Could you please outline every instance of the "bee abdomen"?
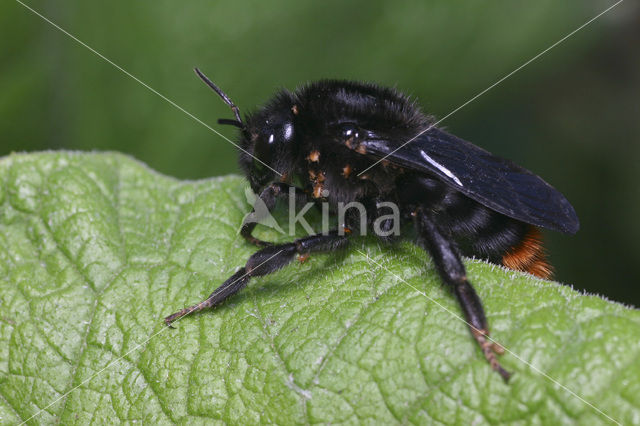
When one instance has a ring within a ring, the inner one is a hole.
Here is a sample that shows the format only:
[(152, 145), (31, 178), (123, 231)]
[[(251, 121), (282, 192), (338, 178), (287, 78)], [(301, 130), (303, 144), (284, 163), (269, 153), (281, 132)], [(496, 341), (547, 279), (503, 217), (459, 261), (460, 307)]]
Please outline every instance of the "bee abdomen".
[(457, 213), (455, 219), (451, 219), (449, 225), (451, 230), (459, 241), (463, 252), (467, 255), (482, 258), (509, 268), (530, 273), (544, 279), (550, 278), (552, 274), (552, 268), (547, 261), (541, 233), (537, 227), (505, 216), (476, 203), (468, 203), (462, 208), (452, 209)]

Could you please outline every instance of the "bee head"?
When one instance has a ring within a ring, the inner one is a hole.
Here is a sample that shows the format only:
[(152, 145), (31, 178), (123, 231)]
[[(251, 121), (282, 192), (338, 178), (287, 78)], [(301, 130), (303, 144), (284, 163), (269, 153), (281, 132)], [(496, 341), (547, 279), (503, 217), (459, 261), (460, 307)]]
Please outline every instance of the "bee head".
[(292, 170), (293, 166), (296, 134), (293, 114), (289, 103), (283, 97), (276, 99), (256, 113), (247, 118), (247, 125), (241, 140), (241, 145), (245, 151), (240, 154), (240, 163), (248, 177), (255, 191), (258, 187), (262, 188), (275, 180), (280, 180)]
[(247, 116), (244, 122), (241, 117), (238, 108), (225, 93), (196, 68), (195, 72), (206, 84), (213, 89), (234, 112), (235, 119), (218, 119), (219, 124), (233, 125), (241, 130), (240, 146), (240, 164), (250, 182), (253, 191), (258, 193), (273, 181), (281, 180), (292, 169), (295, 132), (294, 123), (295, 109), (292, 95), (288, 92), (284, 91), (257, 113)]

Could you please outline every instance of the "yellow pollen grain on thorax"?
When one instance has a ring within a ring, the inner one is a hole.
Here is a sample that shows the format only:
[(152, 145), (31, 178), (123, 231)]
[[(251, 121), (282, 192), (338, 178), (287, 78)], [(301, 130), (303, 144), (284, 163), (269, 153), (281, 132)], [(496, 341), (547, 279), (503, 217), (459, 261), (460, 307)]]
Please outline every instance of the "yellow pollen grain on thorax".
[(323, 185), (322, 183), (318, 183), (314, 186), (313, 193), (313, 197), (316, 198), (320, 198), (322, 197), (323, 189)]
[(320, 152), (317, 150), (312, 150), (307, 157), (307, 160), (311, 162), (319, 162), (320, 156)]

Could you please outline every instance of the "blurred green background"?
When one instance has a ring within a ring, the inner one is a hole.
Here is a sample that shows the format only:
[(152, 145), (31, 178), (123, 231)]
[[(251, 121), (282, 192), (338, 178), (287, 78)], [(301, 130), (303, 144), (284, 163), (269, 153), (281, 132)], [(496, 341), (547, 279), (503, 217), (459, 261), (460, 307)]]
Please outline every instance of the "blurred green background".
[[(368, 80), (394, 86), (418, 98), (424, 109), (440, 118), (615, 2), (600, 1), (409, 1), (396, 4), (379, 0), (306, 2), (289, 0), (236, 2), (190, 1), (76, 1), (60, 2), (28, 0), (29, 5), (179, 105), (233, 138), (233, 128), (215, 125), (216, 117), (231, 117), (229, 110), (191, 72), (197, 65), (234, 98), (244, 112), (265, 101), (279, 87), (293, 88), (306, 81), (326, 77)], [(582, 229), (575, 237), (547, 232), (548, 246), (559, 280), (622, 302), (640, 306), (640, 287), (635, 265), (640, 253), (640, 166), (640, 9), (637, 2), (628, 0), (442, 123), (450, 131), (543, 176), (569, 198), (581, 218)], [(238, 172), (234, 147), (53, 27), (14, 0), (0, 3), (0, 154), (50, 149), (115, 150), (131, 154), (167, 175), (192, 179)]]

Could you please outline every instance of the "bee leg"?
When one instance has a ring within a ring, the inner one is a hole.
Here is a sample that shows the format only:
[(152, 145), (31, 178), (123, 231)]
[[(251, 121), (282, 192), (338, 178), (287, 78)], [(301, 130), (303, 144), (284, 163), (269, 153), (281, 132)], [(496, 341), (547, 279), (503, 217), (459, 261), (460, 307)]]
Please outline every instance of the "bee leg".
[(273, 243), (260, 240), (251, 235), (258, 222), (265, 218), (267, 214), (271, 212), (275, 206), (278, 197), (283, 197), (289, 194), (290, 187), (295, 189), (296, 205), (303, 200), (306, 201), (307, 197), (302, 189), (296, 188), (282, 182), (274, 182), (262, 191), (259, 198), (265, 208), (256, 210), (255, 206), (251, 213), (246, 218), (239, 233), (250, 243), (262, 247), (271, 246)]
[(480, 346), (485, 357), (493, 369), (501, 375), (505, 382), (509, 380), (510, 374), (499, 363), (496, 355), (504, 352), (503, 348), (489, 340), (489, 328), (480, 299), (467, 278), (465, 269), (455, 243), (443, 233), (429, 215), (420, 208), (413, 217), (419, 234), (419, 242), (430, 254), (443, 281), (451, 287), (462, 308), (467, 323), (474, 338)]
[(296, 255), (305, 255), (312, 252), (333, 251), (345, 247), (348, 243), (347, 235), (341, 235), (336, 231), (332, 231), (326, 235), (318, 234), (298, 239), (290, 243), (268, 246), (255, 253), (249, 258), (244, 267), (240, 269), (215, 290), (206, 300), (168, 316), (164, 320), (165, 324), (170, 327), (173, 322), (182, 317), (220, 304), (246, 286), (249, 280), (253, 277), (263, 276), (274, 272), (290, 263)]

